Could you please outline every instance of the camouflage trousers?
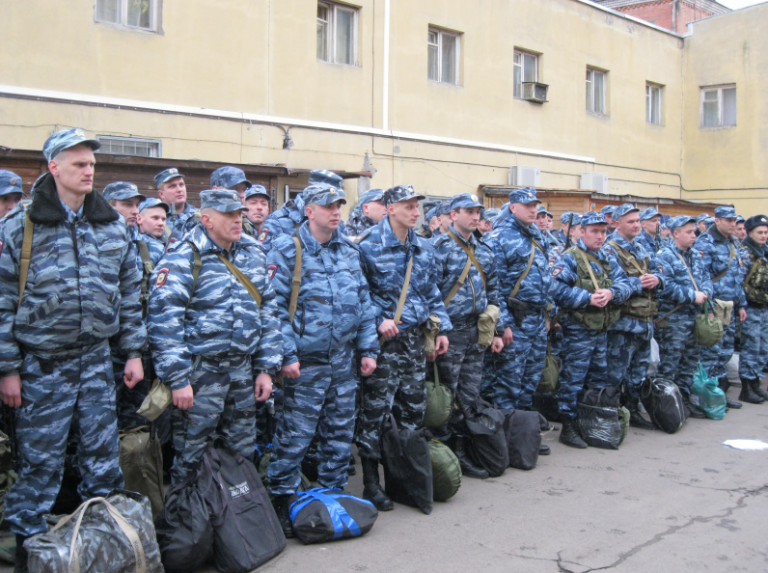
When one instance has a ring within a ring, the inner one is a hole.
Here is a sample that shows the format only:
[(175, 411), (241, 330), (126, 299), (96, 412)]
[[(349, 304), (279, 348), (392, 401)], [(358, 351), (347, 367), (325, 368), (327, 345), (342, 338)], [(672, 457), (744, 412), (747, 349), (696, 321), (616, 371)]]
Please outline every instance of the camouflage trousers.
[(709, 377), (719, 378), (727, 375), (727, 365), (734, 353), (735, 336), (737, 324), (739, 320), (738, 313), (734, 312), (730, 324), (723, 327), (723, 336), (719, 342), (711, 347), (701, 347), (699, 359), (706, 370)]
[(739, 358), (739, 379), (761, 379), (764, 367), (768, 361), (768, 307), (760, 308), (750, 305), (746, 308), (747, 320), (741, 323), (741, 348)]
[(547, 350), (547, 336), (544, 312), (528, 314), (519, 328), (515, 323), (512, 327), (513, 337), (512, 344), (504, 348), (496, 359), (496, 369), (489, 388), (492, 402), (499, 408), (508, 409), (523, 409), (531, 407), (533, 396), (540, 382)]
[(222, 439), (224, 445), (249, 460), (253, 460), (256, 441), (255, 430), (255, 407), (254, 382), (250, 356), (237, 356), (217, 361), (197, 356), (190, 381), (194, 394), (194, 405), (188, 410), (173, 409), (172, 421), (175, 455), (171, 473), (171, 485), (179, 484), (198, 466), (208, 442), (217, 437)]
[(436, 364), (441, 383), (450, 388), (453, 394), (455, 407), (446, 429), (452, 435), (465, 436), (467, 432), (465, 421), (465, 412), (479, 398), (485, 349), (477, 344), (478, 336), (478, 330), (476, 326), (448, 332), (449, 346), (447, 353), (437, 357)]
[(355, 374), (354, 352), (351, 346), (336, 352), (328, 364), (305, 363), (300, 360), (301, 377), (294, 379), (284, 378), (284, 393), (282, 413), (278, 423), (273, 442), (274, 449), (267, 472), (270, 489), (273, 495), (294, 494), (301, 481), (299, 467), (317, 433), (318, 483), (325, 487), (344, 487), (347, 482), (347, 473), (355, 425), (355, 398), (358, 384)]
[(607, 348), (607, 333), (588, 329), (571, 323), (563, 326), (563, 342), (560, 356), (563, 362), (563, 366), (560, 376), (560, 386), (557, 392), (558, 409), (562, 416), (573, 418), (577, 417), (577, 402), (579, 393), (585, 385), (594, 388), (606, 387), (608, 383)]
[(422, 428), (426, 402), (424, 339), (423, 329), (418, 327), (412, 327), (383, 342), (377, 364), (377, 368), (372, 375), (362, 380), (362, 396), (361, 407), (358, 419), (358, 432), (356, 440), (361, 457), (367, 458), (380, 459), (380, 437), (384, 418), (391, 411), (400, 427), (414, 430)]
[(611, 387), (618, 387), (623, 384), (626, 392), (632, 400), (640, 398), (640, 389), (647, 373), (651, 358), (651, 341), (653, 337), (653, 327), (651, 326), (646, 333), (634, 333), (623, 331), (609, 331), (607, 337), (607, 360), (608, 364), (607, 377), (607, 385)]
[(70, 426), (74, 424), (79, 431), (77, 457), (82, 478), (77, 490), (83, 499), (107, 495), (113, 488), (123, 487), (123, 477), (119, 465), (119, 443), (115, 409), (115, 386), (109, 345), (106, 341), (84, 350), (80, 356), (42, 363), (32, 355), (25, 354), (20, 372), (22, 383), (22, 404), (16, 413), (16, 431), (19, 461), (19, 476), (6, 498), (6, 519), (12, 524), (11, 529), (15, 533), (27, 536), (48, 531), (48, 527), (42, 516), (53, 506), (60, 488)]
[(696, 342), (693, 332), (696, 311), (680, 311), (669, 317), (667, 327), (656, 329), (655, 336), (659, 346), (660, 360), (656, 376), (675, 382), (682, 392), (689, 394), (693, 379), (694, 372), (697, 366), (700, 352), (700, 347)]

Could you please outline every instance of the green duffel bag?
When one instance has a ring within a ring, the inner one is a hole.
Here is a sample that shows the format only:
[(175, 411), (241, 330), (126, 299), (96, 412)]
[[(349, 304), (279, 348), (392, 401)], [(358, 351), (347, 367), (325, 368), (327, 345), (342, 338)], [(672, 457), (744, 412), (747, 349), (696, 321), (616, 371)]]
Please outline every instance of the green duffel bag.
[(537, 390), (538, 393), (547, 394), (554, 392), (557, 388), (559, 379), (559, 374), (562, 367), (562, 361), (557, 357), (552, 355), (549, 340), (548, 341), (547, 352), (544, 363), (544, 366)]
[(461, 486), (461, 468), (458, 459), (451, 449), (440, 441), (430, 439), (429, 443), (430, 457), (432, 466), (433, 486), (433, 497), (434, 501), (446, 501), (455, 495)]
[(119, 435), (119, 462), (124, 478), (124, 489), (138, 493), (148, 498), (151, 505), (153, 518), (157, 517), (163, 509), (164, 503), (163, 470), (163, 459), (160, 441), (150, 433), (148, 426), (142, 426), (137, 428), (121, 431)]
[(703, 305), (701, 313), (696, 317), (694, 327), (694, 334), (697, 344), (706, 347), (711, 347), (718, 343), (722, 338), (723, 334), (723, 323), (715, 316), (710, 318), (709, 312), (715, 313), (715, 310), (710, 301)]
[(427, 398), (424, 425), (428, 428), (437, 428), (445, 424), (450, 418), (453, 406), (453, 396), (451, 391), (447, 386), (440, 384), (439, 375), (436, 363), (434, 363), (434, 381), (426, 381)]
[(624, 440), (628, 433), (629, 428), (630, 414), (629, 410), (622, 405), (618, 410), (619, 418), (621, 429), (621, 437), (619, 443), (620, 445)]

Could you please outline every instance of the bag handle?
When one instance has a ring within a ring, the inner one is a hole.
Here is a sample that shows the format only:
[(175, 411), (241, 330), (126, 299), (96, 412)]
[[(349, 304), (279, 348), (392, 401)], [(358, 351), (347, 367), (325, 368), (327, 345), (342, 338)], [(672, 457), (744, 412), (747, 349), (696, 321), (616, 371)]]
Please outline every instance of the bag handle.
[(676, 253), (679, 258), (684, 265), (689, 276), (693, 284), (696, 291), (700, 291), (690, 269), (688, 265), (685, 260), (680, 253)]
[[(393, 320), (396, 326), (400, 320), (406, 299), (412, 272), (414, 255), (411, 255), (406, 270), (403, 287), (402, 288), (394, 315)], [(379, 339), (379, 346), (383, 344), (385, 337), (381, 336)]]
[(463, 285), (468, 275), (472, 262), (470, 258), (468, 257), (464, 267), (457, 281), (449, 292), (443, 302), (446, 308), (457, 293)]
[(77, 520), (72, 533), (72, 540), (70, 546), (70, 556), (67, 573), (80, 573), (79, 555), (77, 546), (78, 534), (86, 510), (91, 506), (101, 503), (106, 507), (107, 511), (129, 541), (134, 554), (136, 573), (147, 573), (146, 559), (143, 546), (140, 538), (134, 527), (130, 524), (116, 508), (103, 497), (94, 497), (81, 504), (75, 512), (60, 519), (50, 531), (54, 532), (62, 527), (77, 515)]
[[(293, 523), (299, 512), (305, 507), (316, 500), (321, 502), (325, 506), (329, 513), (334, 530), (333, 540), (340, 539), (343, 535), (345, 527), (356, 537), (361, 534), (359, 526), (342, 505), (333, 497), (326, 494), (335, 490), (326, 488), (324, 489), (314, 489), (299, 493), (299, 499), (290, 505), (290, 518)], [(352, 496), (346, 495), (340, 495), (343, 497), (357, 499)]]
[(220, 253), (216, 255), (223, 262), (227, 268), (235, 277), (252, 297), (256, 303), (258, 308), (261, 308), (262, 298), (258, 289), (248, 277), (230, 261)]
[(29, 210), (25, 210), (25, 226), (21, 252), (21, 256), (19, 268), (19, 295), (17, 308), (20, 307), (27, 282), (31, 259), (34, 225), (31, 220)]
[(511, 298), (517, 297), (516, 296), (524, 279), (526, 278), (530, 271), (535, 258), (535, 249), (537, 245), (536, 241), (532, 241), (531, 252), (527, 264), (526, 268), (520, 276), (516, 282), (510, 294)]
[(599, 290), (599, 286), (594, 273), (591, 267), (591, 265), (584, 252), (579, 248), (577, 248), (576, 251), (582, 259), (586, 266), (591, 280), (593, 284), (595, 291)]
[(297, 308), (298, 302), (299, 292), (301, 284), (302, 262), (302, 249), (300, 239), (296, 236), (293, 237), (296, 252), (294, 270), (292, 281), (292, 285), (289, 306), (289, 318), (291, 323), (293, 322)]
[(469, 260), (473, 263), (479, 272), (483, 283), (484, 287), (486, 287), (486, 281), (483, 269), (481, 265), (477, 259), (474, 254), (474, 249), (470, 249), (463, 243), (459, 239), (450, 229), (447, 232), (450, 237), (464, 250), (467, 255)]
[(717, 282), (726, 276), (729, 270), (732, 263), (732, 261), (735, 256), (735, 250), (732, 240), (731, 242), (729, 238), (730, 245), (730, 249), (728, 263), (726, 269), (715, 277), (713, 277), (712, 281), (713, 283)]

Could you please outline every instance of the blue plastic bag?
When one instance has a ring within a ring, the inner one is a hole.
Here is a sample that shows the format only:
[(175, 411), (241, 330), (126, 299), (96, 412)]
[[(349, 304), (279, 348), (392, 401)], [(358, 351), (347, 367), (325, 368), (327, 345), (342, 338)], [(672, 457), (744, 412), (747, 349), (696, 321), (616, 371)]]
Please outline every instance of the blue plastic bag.
[(700, 362), (694, 375), (693, 384), (691, 388), (692, 394), (698, 398), (698, 405), (705, 413), (708, 418), (715, 420), (720, 420), (725, 417), (726, 407), (726, 398), (724, 392), (719, 388), (717, 379), (708, 377), (707, 373)]

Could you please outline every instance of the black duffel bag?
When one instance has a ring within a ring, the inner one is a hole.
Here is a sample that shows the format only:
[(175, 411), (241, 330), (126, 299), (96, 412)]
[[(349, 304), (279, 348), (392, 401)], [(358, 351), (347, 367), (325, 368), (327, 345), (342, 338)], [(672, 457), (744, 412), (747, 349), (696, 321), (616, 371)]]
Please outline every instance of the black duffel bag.
[(390, 414), (385, 420), (381, 443), (381, 448), (385, 479), (385, 492), (392, 501), (417, 508), (426, 514), (430, 514), (433, 506), (433, 486), (432, 465), (429, 446), (423, 430), (398, 429), (394, 416)]
[(582, 438), (589, 446), (607, 449), (618, 449), (622, 439), (622, 432), (618, 409), (620, 405), (620, 389), (611, 387), (597, 388), (586, 387), (582, 390), (577, 406), (579, 431)]
[(317, 543), (362, 536), (372, 528), (379, 513), (371, 502), (351, 495), (339, 489), (323, 488), (314, 488), (298, 494), (298, 499), (290, 505), (290, 518), (297, 537), (305, 544)]
[(536, 466), (541, 444), (541, 416), (538, 412), (517, 410), (506, 410), (504, 428), (509, 454), (509, 466), (517, 469), (530, 470)]
[(491, 477), (500, 477), (509, 465), (509, 452), (504, 427), (505, 411), (495, 408), (483, 399), (479, 398), (465, 411), (465, 421), (470, 435), (466, 445), (467, 452), (473, 462), (487, 471)]
[(669, 434), (677, 432), (685, 423), (687, 414), (679, 388), (673, 381), (660, 378), (646, 378), (641, 388), (641, 398), (643, 405), (655, 426)]

